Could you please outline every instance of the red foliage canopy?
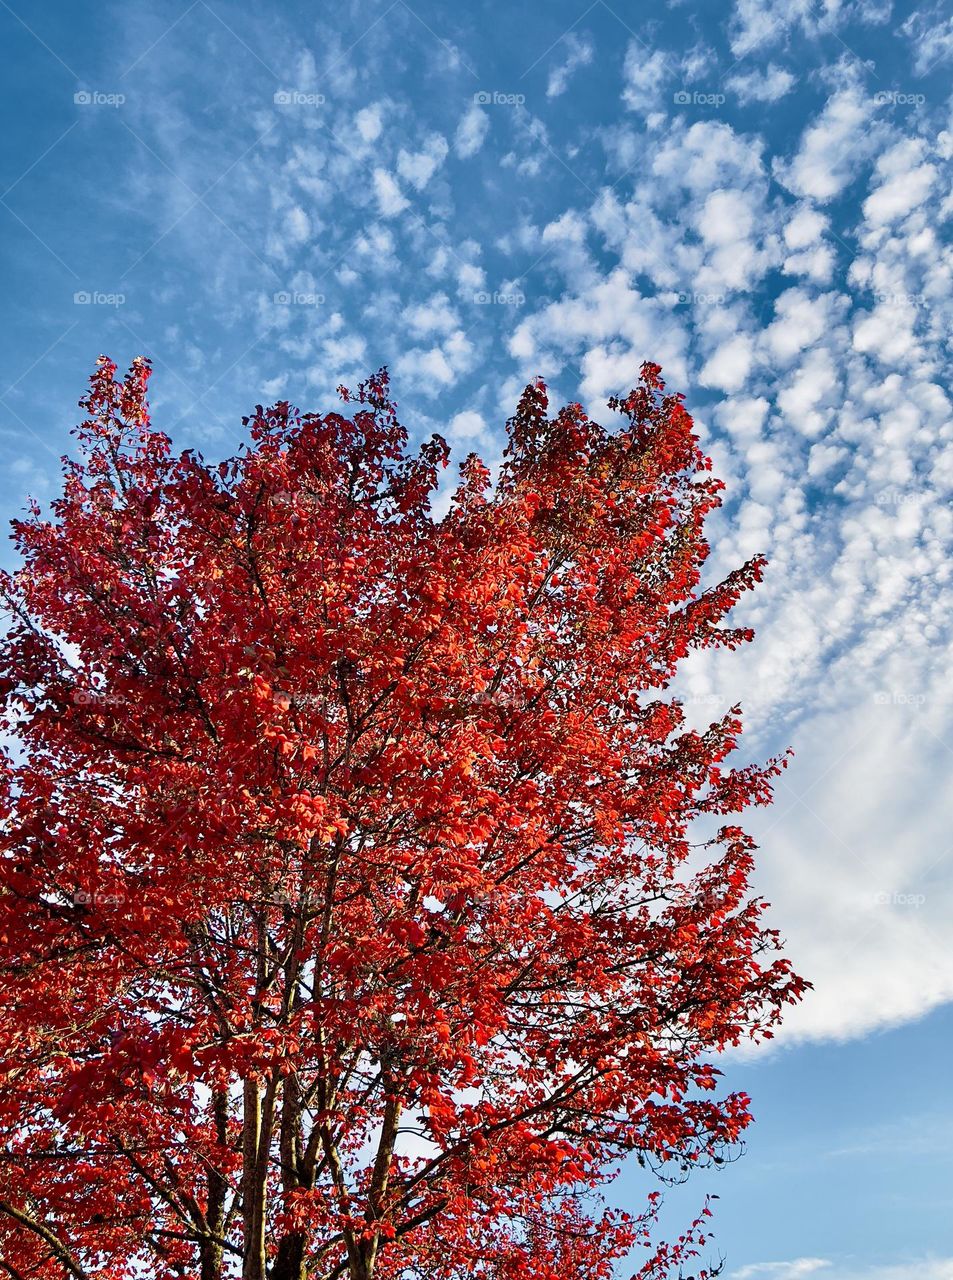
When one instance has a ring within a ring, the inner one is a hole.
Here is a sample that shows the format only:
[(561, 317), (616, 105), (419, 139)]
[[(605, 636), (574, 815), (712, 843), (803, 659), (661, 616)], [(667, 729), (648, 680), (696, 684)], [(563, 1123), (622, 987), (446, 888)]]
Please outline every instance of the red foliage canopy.
[(446, 516), (435, 519), (429, 504), (448, 450), (438, 437), (410, 455), (382, 373), (343, 400), (353, 416), (300, 414), (283, 402), (248, 419), (251, 442), (237, 458), (212, 467), (148, 425), (144, 359), (122, 381), (104, 357), (83, 405), (88, 415), (49, 520), (36, 507), (13, 527), (24, 566), (1, 583), (13, 619), (0, 658), (12, 753), (6, 764), (0, 844), (0, 1256), (10, 1277), (322, 1279), (594, 1280), (643, 1245), (644, 1276), (666, 1274), (698, 1248), (700, 1229), (652, 1254), (651, 1214), (603, 1211), (593, 1193), (627, 1152), (666, 1173), (718, 1158), (750, 1120), (746, 1095), (715, 1098), (717, 1050), (768, 1030), (801, 990), (748, 888), (753, 844), (736, 825), (723, 826), (696, 872), (688, 869), (692, 820), (766, 802), (777, 767), (729, 767), (741, 725), (737, 707), (702, 732), (688, 731), (677, 699), (659, 697), (689, 649), (747, 640), (723, 618), (762, 571), (758, 559), (703, 591), (704, 519), (720, 499), (680, 396), (666, 395), (658, 366), (647, 364), (612, 433), (571, 405), (549, 419), (544, 385), (528, 386), (508, 427), (509, 446), (498, 482), (471, 456)]

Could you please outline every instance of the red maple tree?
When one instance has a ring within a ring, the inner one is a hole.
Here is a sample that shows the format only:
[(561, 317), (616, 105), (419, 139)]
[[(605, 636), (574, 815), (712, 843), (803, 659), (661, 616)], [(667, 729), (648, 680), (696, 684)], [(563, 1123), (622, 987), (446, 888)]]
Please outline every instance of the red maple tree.
[(703, 1219), (671, 1246), (650, 1245), (654, 1200), (632, 1215), (602, 1208), (596, 1191), (629, 1152), (664, 1175), (724, 1157), (751, 1117), (745, 1094), (716, 1098), (718, 1050), (764, 1034), (801, 990), (748, 887), (753, 842), (734, 824), (693, 846), (692, 822), (767, 802), (778, 766), (729, 766), (741, 726), (735, 707), (701, 733), (687, 729), (677, 698), (660, 696), (689, 650), (749, 639), (722, 620), (763, 569), (758, 559), (703, 590), (704, 520), (720, 498), (682, 402), (648, 363), (609, 432), (571, 404), (550, 419), (543, 384), (528, 386), (508, 427), (508, 448), (498, 481), (471, 455), (445, 517), (429, 507), (449, 450), (439, 437), (410, 453), (382, 373), (343, 398), (345, 413), (300, 414), (283, 402), (248, 419), (250, 445), (215, 467), (150, 427), (145, 359), (122, 380), (103, 357), (83, 403), (87, 416), (49, 519), (36, 506), (13, 527), (23, 566), (1, 582), (11, 620), (0, 659), (9, 735), (0, 843), (0, 1259), (12, 1280), (173, 1278), (595, 1280), (634, 1251), (641, 1276), (664, 1275), (700, 1249)]

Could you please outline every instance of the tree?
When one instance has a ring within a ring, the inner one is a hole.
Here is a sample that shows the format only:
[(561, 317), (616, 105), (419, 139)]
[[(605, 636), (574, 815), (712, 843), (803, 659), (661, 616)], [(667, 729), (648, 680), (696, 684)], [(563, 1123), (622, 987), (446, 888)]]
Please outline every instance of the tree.
[(687, 730), (678, 700), (660, 697), (689, 650), (749, 639), (723, 619), (763, 570), (759, 559), (703, 590), (704, 518), (720, 501), (685, 408), (649, 363), (610, 433), (571, 404), (550, 420), (542, 382), (520, 398), (498, 483), (472, 455), (443, 519), (428, 504), (449, 451), (438, 436), (410, 454), (382, 372), (342, 400), (351, 416), (256, 408), (241, 455), (213, 467), (191, 452), (177, 456), (146, 414), (147, 360), (137, 360), (123, 381), (102, 357), (82, 405), (87, 416), (49, 519), (36, 504), (13, 527), (23, 566), (1, 582), (11, 620), (0, 660), (12, 746), (4, 770), (0, 907), (0, 1254), (9, 1277), (367, 1280), (610, 1276), (614, 1261), (642, 1248), (643, 1276), (667, 1274), (700, 1248), (703, 1218), (677, 1243), (652, 1251), (652, 1204), (632, 1215), (601, 1208), (596, 1193), (626, 1154), (674, 1177), (730, 1152), (751, 1116), (745, 1094), (716, 1098), (719, 1049), (765, 1035), (801, 989), (749, 889), (753, 842), (734, 824), (693, 845), (694, 823), (767, 801), (780, 762), (729, 766), (741, 726), (737, 707), (701, 732)]

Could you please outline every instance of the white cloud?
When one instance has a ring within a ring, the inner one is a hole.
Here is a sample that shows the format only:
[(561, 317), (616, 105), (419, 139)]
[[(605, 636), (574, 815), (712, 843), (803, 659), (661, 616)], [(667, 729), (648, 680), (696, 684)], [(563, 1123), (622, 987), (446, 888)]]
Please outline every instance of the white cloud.
[(381, 167), (376, 167), (373, 172), (373, 184), (380, 214), (385, 217), (394, 216), (408, 207), (409, 202), (402, 192), (393, 174)]
[(411, 305), (403, 310), (403, 319), (411, 332), (416, 336), (425, 336), (435, 333), (448, 333), (459, 326), (459, 316), (446, 294), (439, 293), (433, 295), (424, 302)]
[(310, 235), (311, 225), (307, 213), (299, 206), (295, 206), (287, 212), (285, 220), (285, 230), (289, 240), (296, 245), (304, 243)]
[(701, 120), (684, 129), (678, 121), (654, 151), (651, 169), (655, 176), (665, 180), (668, 187), (676, 191), (682, 189), (694, 195), (710, 192), (726, 185), (745, 186), (763, 177), (764, 142), (756, 135), (740, 135), (724, 122)]
[(488, 443), (492, 440), (492, 436), (488, 429), (485, 419), (479, 412), (472, 410), (467, 410), (456, 414), (450, 421), (446, 433), (449, 444), (466, 444), (469, 448), (475, 443)]
[(548, 97), (556, 97), (564, 93), (572, 76), (578, 68), (591, 64), (595, 47), (587, 37), (581, 37), (571, 31), (563, 40), (567, 53), (564, 61), (551, 69), (548, 80), (546, 93)]
[[(287, 266), (292, 261), (296, 252), (310, 239), (315, 228), (309, 214), (298, 203), (292, 203), (289, 207), (285, 207), (280, 215), (280, 219), (268, 235), (265, 244), (267, 253)], [(283, 206), (286, 202), (280, 198), (276, 203)]]
[[(850, 714), (838, 711), (810, 718), (792, 733), (796, 757), (778, 787), (774, 810), (748, 823), (763, 852), (756, 885), (772, 904), (769, 918), (785, 939), (785, 949), (798, 971), (814, 983), (801, 1005), (789, 1011), (779, 1032), (781, 1042), (848, 1038), (917, 1018), (953, 996), (953, 957), (946, 942), (946, 925), (953, 903), (950, 881), (949, 812), (935, 798), (949, 769), (948, 749), (934, 739), (932, 752), (923, 753), (923, 717), (940, 729), (940, 717), (924, 706), (876, 702), (877, 698), (932, 696), (919, 688), (892, 689), (890, 676), (870, 674), (864, 699)], [(789, 627), (791, 647), (811, 638), (814, 625), (826, 626), (826, 617), (806, 598), (798, 612), (781, 611), (777, 622)], [(800, 661), (797, 653), (788, 656), (793, 671)]]
[(713, 353), (701, 369), (699, 380), (702, 386), (718, 389), (730, 393), (740, 390), (745, 383), (752, 366), (754, 347), (752, 338), (746, 334), (739, 334), (725, 340)]
[(509, 350), (519, 364), (521, 377), (550, 376), (566, 368), (568, 353), (583, 348), (580, 366), (582, 395), (594, 412), (601, 411), (606, 395), (624, 392), (636, 383), (639, 369), (648, 352), (656, 352), (676, 379), (686, 373), (683, 326), (667, 302), (644, 296), (633, 287), (625, 270), (619, 268), (593, 283), (579, 297), (567, 296), (520, 320), (510, 339)]
[(761, 198), (757, 191), (741, 188), (720, 188), (706, 197), (697, 219), (697, 230), (706, 248), (705, 261), (699, 268), (697, 283), (700, 290), (707, 292), (748, 289), (762, 275), (767, 262), (764, 248), (756, 232), (760, 222)]
[(830, 282), (834, 273), (835, 263), (835, 252), (829, 244), (819, 244), (807, 250), (792, 254), (785, 258), (781, 268), (785, 274), (805, 277), (819, 284), (826, 284)]
[(920, 163), (924, 156), (925, 146), (921, 139), (905, 139), (892, 147), (878, 159), (875, 171), (880, 183), (864, 201), (863, 212), (867, 221), (875, 226), (895, 222), (923, 204), (931, 192), (938, 176), (935, 166), (929, 163)]
[(665, 105), (662, 95), (662, 86), (671, 73), (665, 54), (660, 49), (647, 54), (645, 44), (633, 38), (629, 43), (626, 53), (624, 67), (625, 84), (622, 96), (627, 107), (633, 111), (644, 112), (656, 110)]
[(832, 279), (836, 263), (836, 254), (832, 245), (823, 239), (829, 228), (829, 219), (808, 204), (801, 204), (782, 226), (782, 236), (786, 247), (792, 251), (783, 259), (782, 268), (784, 274), (803, 277), (820, 285), (828, 284)]
[[(777, 405), (789, 427), (807, 437), (814, 438), (827, 428), (840, 395), (840, 377), (837, 365), (829, 349), (816, 346), (806, 353), (791, 375), (780, 384), (776, 397)], [(820, 319), (820, 313), (815, 313), (813, 319)], [(792, 331), (785, 325), (788, 336)]]
[(372, 143), (378, 140), (381, 134), (383, 126), (383, 103), (377, 102), (359, 110), (355, 117), (355, 125), (362, 140), (366, 143)]
[(774, 302), (774, 318), (764, 331), (763, 338), (775, 363), (780, 362), (785, 365), (827, 335), (842, 318), (847, 306), (846, 296), (830, 293), (818, 293), (799, 287), (786, 290)]
[(815, 243), (829, 226), (829, 218), (806, 204), (800, 206), (786, 222), (783, 229), (783, 234), (786, 245), (795, 250), (804, 248)]
[(727, 1280), (801, 1280), (805, 1277), (818, 1275), (818, 1280), (912, 1280), (953, 1280), (953, 1259), (919, 1258), (903, 1264), (864, 1264), (838, 1263), (828, 1259), (806, 1257), (786, 1262), (770, 1262), (750, 1264), (728, 1274)]
[(781, 39), (790, 27), (807, 19), (813, 6), (808, 0), (736, 0), (732, 23), (731, 49), (734, 54), (740, 58), (755, 49)]
[(763, 70), (757, 68), (747, 72), (734, 75), (725, 82), (727, 90), (737, 97), (741, 105), (746, 105), (752, 102), (774, 103), (791, 91), (796, 82), (795, 75), (773, 63), (769, 63)]
[(699, 232), (703, 240), (712, 245), (724, 245), (747, 239), (751, 231), (754, 218), (746, 192), (737, 189), (731, 190), (720, 189), (713, 192), (706, 198), (698, 223)]
[(483, 290), (487, 281), (484, 269), (477, 264), (471, 262), (457, 261), (456, 266), (456, 276), (459, 296), (473, 302), (473, 295)]
[(440, 342), (428, 348), (420, 347), (411, 348), (402, 353), (395, 362), (395, 375), (401, 384), (430, 398), (455, 384), (459, 377), (472, 368), (476, 354), (475, 349), (463, 330), (455, 329), (444, 337)]
[(427, 140), (421, 150), (411, 153), (402, 148), (399, 153), (397, 164), (398, 173), (417, 190), (423, 189), (443, 163), (449, 151), (446, 139), (441, 134), (433, 134)]
[(722, 428), (737, 439), (750, 442), (759, 437), (770, 406), (766, 397), (760, 396), (751, 398), (735, 397), (730, 401), (724, 401), (716, 408), (716, 414)]
[(348, 334), (338, 337), (327, 339), (322, 345), (324, 356), (328, 364), (336, 369), (351, 368), (359, 368), (366, 356), (367, 347), (364, 339), (354, 334)]
[(853, 346), (856, 351), (874, 355), (882, 362), (892, 367), (909, 358), (917, 350), (918, 344), (915, 332), (916, 308), (913, 303), (900, 303), (888, 300), (868, 311), (858, 312), (853, 324)]
[(825, 0), (819, 4), (811, 0), (736, 0), (730, 27), (732, 52), (739, 58), (764, 47), (784, 41), (794, 29), (798, 29), (811, 38), (834, 31), (849, 15), (855, 22), (876, 24), (886, 21), (890, 14), (889, 0), (865, 0), (852, 4), (844, 0)]
[(700, 41), (685, 52), (678, 60), (678, 70), (685, 83), (691, 84), (699, 82), (704, 75), (715, 70), (717, 63), (717, 56), (715, 50), (709, 45)]
[(470, 158), (480, 150), (485, 140), (489, 126), (489, 115), (474, 102), (458, 123), (454, 139), (454, 148), (458, 156), (462, 159)]
[(919, 9), (906, 18), (900, 29), (913, 45), (915, 52), (914, 69), (919, 77), (953, 57), (953, 17), (945, 16), (941, 5), (928, 12)]
[(857, 85), (852, 84), (831, 95), (817, 120), (804, 129), (798, 152), (790, 162), (779, 161), (775, 167), (776, 177), (797, 195), (823, 203), (840, 194), (854, 178), (862, 165), (876, 150), (880, 133), (872, 100), (866, 97)]
[(372, 260), (378, 264), (382, 262), (388, 263), (392, 260), (396, 246), (393, 233), (388, 227), (372, 224), (359, 236), (354, 245), (355, 254), (360, 257)]
[(732, 1273), (731, 1280), (755, 1280), (755, 1277), (762, 1277), (766, 1280), (800, 1280), (804, 1277), (830, 1267), (831, 1263), (827, 1259), (813, 1258), (802, 1258), (788, 1262), (771, 1262), (752, 1264)]

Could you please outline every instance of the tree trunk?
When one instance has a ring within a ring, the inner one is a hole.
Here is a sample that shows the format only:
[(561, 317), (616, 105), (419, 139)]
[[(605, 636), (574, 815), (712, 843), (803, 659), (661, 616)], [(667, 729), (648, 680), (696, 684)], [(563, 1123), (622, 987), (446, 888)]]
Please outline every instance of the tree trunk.
[[(280, 1146), (283, 1190), (286, 1195), (302, 1186), (302, 1157), (300, 1123), (300, 1092), (296, 1075), (292, 1073), (282, 1080), (280, 1122)], [(306, 1236), (301, 1232), (287, 1232), (278, 1243), (277, 1254), (269, 1273), (269, 1280), (308, 1280), (305, 1265)]]
[(246, 1079), (243, 1090), (243, 1164), (242, 1179), (243, 1257), (242, 1280), (265, 1280), (265, 1209), (267, 1148), (265, 1154), (265, 1171), (260, 1168), (260, 1155), (262, 1132), (262, 1109), (258, 1081)]
[(200, 1274), (201, 1280), (222, 1280), (222, 1270), (223, 1252), (221, 1244), (204, 1238), (199, 1245), (200, 1259)]
[(278, 1252), (270, 1272), (269, 1280), (307, 1280), (307, 1273), (305, 1267), (305, 1237), (302, 1232), (287, 1233), (279, 1243)]
[[(229, 1185), (227, 1180), (215, 1167), (210, 1167), (207, 1174), (207, 1194), (205, 1218), (209, 1234), (215, 1239), (203, 1239), (200, 1245), (200, 1280), (222, 1280), (223, 1248), (221, 1242), (225, 1227), (225, 1209)], [(218, 1140), (224, 1146), (227, 1141), (228, 1097), (226, 1092), (217, 1090), (213, 1092), (212, 1103)]]
[[(402, 1109), (400, 1098), (392, 1094), (387, 1099), (384, 1112), (382, 1131), (371, 1180), (367, 1216), (369, 1225), (381, 1218), (384, 1211), (394, 1153), (395, 1145)], [(361, 1245), (361, 1265), (355, 1272), (353, 1280), (372, 1280), (375, 1271), (381, 1236), (375, 1231), (372, 1237)]]

